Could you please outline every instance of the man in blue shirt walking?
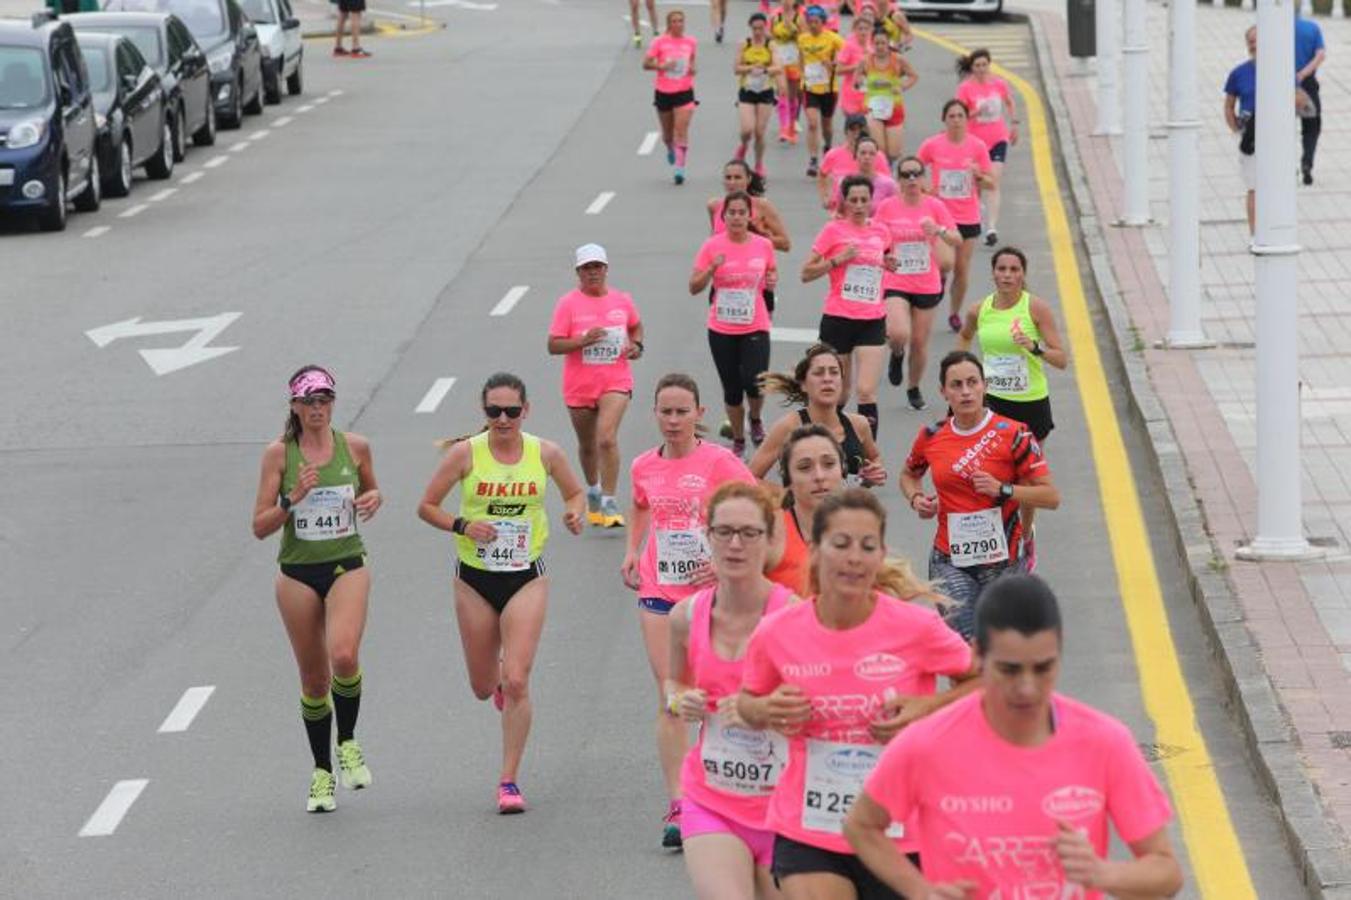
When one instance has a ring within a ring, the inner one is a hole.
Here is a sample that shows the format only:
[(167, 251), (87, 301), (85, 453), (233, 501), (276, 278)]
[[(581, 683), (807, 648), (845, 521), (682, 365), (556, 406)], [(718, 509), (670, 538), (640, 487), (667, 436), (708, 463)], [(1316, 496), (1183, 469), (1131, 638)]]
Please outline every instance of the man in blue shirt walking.
[(1302, 153), (1301, 166), (1303, 184), (1308, 185), (1313, 183), (1312, 173), (1315, 152), (1321, 129), (1321, 102), (1316, 74), (1326, 57), (1326, 49), (1322, 32), (1317, 24), (1300, 16), (1298, 12), (1299, 4), (1295, 2), (1295, 52), (1296, 82), (1312, 101), (1313, 115), (1301, 118)]
[(1239, 147), (1241, 171), (1246, 192), (1246, 210), (1250, 235), (1255, 229), (1255, 191), (1256, 179), (1254, 113), (1256, 109), (1256, 68), (1257, 30), (1254, 25), (1248, 29), (1245, 35), (1249, 55), (1249, 59), (1238, 65), (1229, 74), (1224, 87), (1225, 99), (1224, 114), (1227, 125), (1233, 133), (1240, 135)]

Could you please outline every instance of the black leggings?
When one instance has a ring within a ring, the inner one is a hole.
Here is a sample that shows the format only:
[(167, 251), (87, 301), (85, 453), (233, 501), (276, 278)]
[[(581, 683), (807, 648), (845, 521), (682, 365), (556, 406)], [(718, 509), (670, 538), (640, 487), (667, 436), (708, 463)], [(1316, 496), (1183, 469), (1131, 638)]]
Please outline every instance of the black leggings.
[(760, 331), (737, 335), (731, 335), (709, 330), (708, 335), (710, 349), (722, 385), (725, 405), (740, 406), (745, 398), (758, 399), (761, 395), (757, 380), (758, 376), (769, 369), (770, 357), (770, 337), (768, 332)]

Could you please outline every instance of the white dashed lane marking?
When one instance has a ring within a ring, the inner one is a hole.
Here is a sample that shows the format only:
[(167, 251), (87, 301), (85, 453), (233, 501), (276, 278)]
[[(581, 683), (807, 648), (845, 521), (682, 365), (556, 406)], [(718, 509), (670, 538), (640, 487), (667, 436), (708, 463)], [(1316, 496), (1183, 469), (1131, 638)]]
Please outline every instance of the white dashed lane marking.
[(590, 215), (596, 215), (603, 211), (616, 194), (612, 191), (601, 191), (584, 212)]
[(512, 287), (491, 310), (490, 315), (495, 316), (506, 316), (529, 290), (529, 286), (518, 285)]
[(443, 377), (437, 379), (426, 393), (415, 409), (415, 413), (423, 414), (434, 413), (456, 382), (456, 377)]
[(85, 824), (79, 833), (80, 837), (95, 837), (108, 836), (113, 834), (126, 814), (148, 784), (148, 779), (132, 779), (117, 782), (94, 813)]

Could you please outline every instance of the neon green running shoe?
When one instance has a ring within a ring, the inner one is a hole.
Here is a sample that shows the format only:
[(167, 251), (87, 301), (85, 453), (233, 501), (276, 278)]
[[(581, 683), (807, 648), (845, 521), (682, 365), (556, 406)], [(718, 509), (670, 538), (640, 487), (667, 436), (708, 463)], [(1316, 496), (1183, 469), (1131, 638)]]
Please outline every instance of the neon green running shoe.
[(365, 762), (363, 753), (356, 740), (352, 739), (338, 744), (338, 756), (343, 786), (347, 789), (358, 790), (368, 787), (372, 781), (372, 775)]
[(333, 812), (336, 808), (334, 793), (335, 783), (332, 773), (321, 768), (314, 768), (307, 803), (307, 812), (311, 813), (326, 812)]

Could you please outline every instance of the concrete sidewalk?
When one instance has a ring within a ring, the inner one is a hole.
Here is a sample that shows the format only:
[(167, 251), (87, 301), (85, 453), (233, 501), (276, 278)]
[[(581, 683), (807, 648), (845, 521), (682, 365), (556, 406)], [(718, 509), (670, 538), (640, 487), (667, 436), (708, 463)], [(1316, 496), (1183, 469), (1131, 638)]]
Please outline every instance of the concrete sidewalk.
[(1094, 78), (1074, 75), (1063, 15), (1043, 9), (1030, 13), (1095, 274), (1120, 342), (1137, 410), (1149, 429), (1173, 506), (1179, 543), (1192, 571), (1194, 592), (1222, 663), (1233, 676), (1233, 699), (1313, 896), (1351, 898), (1351, 535), (1351, 307), (1341, 301), (1351, 277), (1351, 129), (1345, 119), (1351, 103), (1351, 20), (1319, 17), (1329, 47), (1329, 61), (1320, 72), (1325, 117), (1313, 187), (1298, 187), (1293, 172), (1289, 189), (1298, 192), (1300, 369), (1302, 383), (1303, 513), (1307, 536), (1329, 552), (1325, 559), (1304, 564), (1239, 562), (1234, 549), (1250, 540), (1256, 524), (1255, 443), (1255, 287), (1235, 140), (1224, 125), (1222, 87), (1229, 70), (1247, 56), (1242, 33), (1255, 21), (1253, 12), (1198, 4), (1198, 75), (1202, 123), (1200, 196), (1204, 330), (1219, 346), (1194, 352), (1154, 349), (1168, 331), (1167, 266), (1167, 8), (1150, 3), (1149, 154), (1153, 226), (1115, 228), (1121, 205), (1119, 140), (1091, 135), (1096, 122)]

